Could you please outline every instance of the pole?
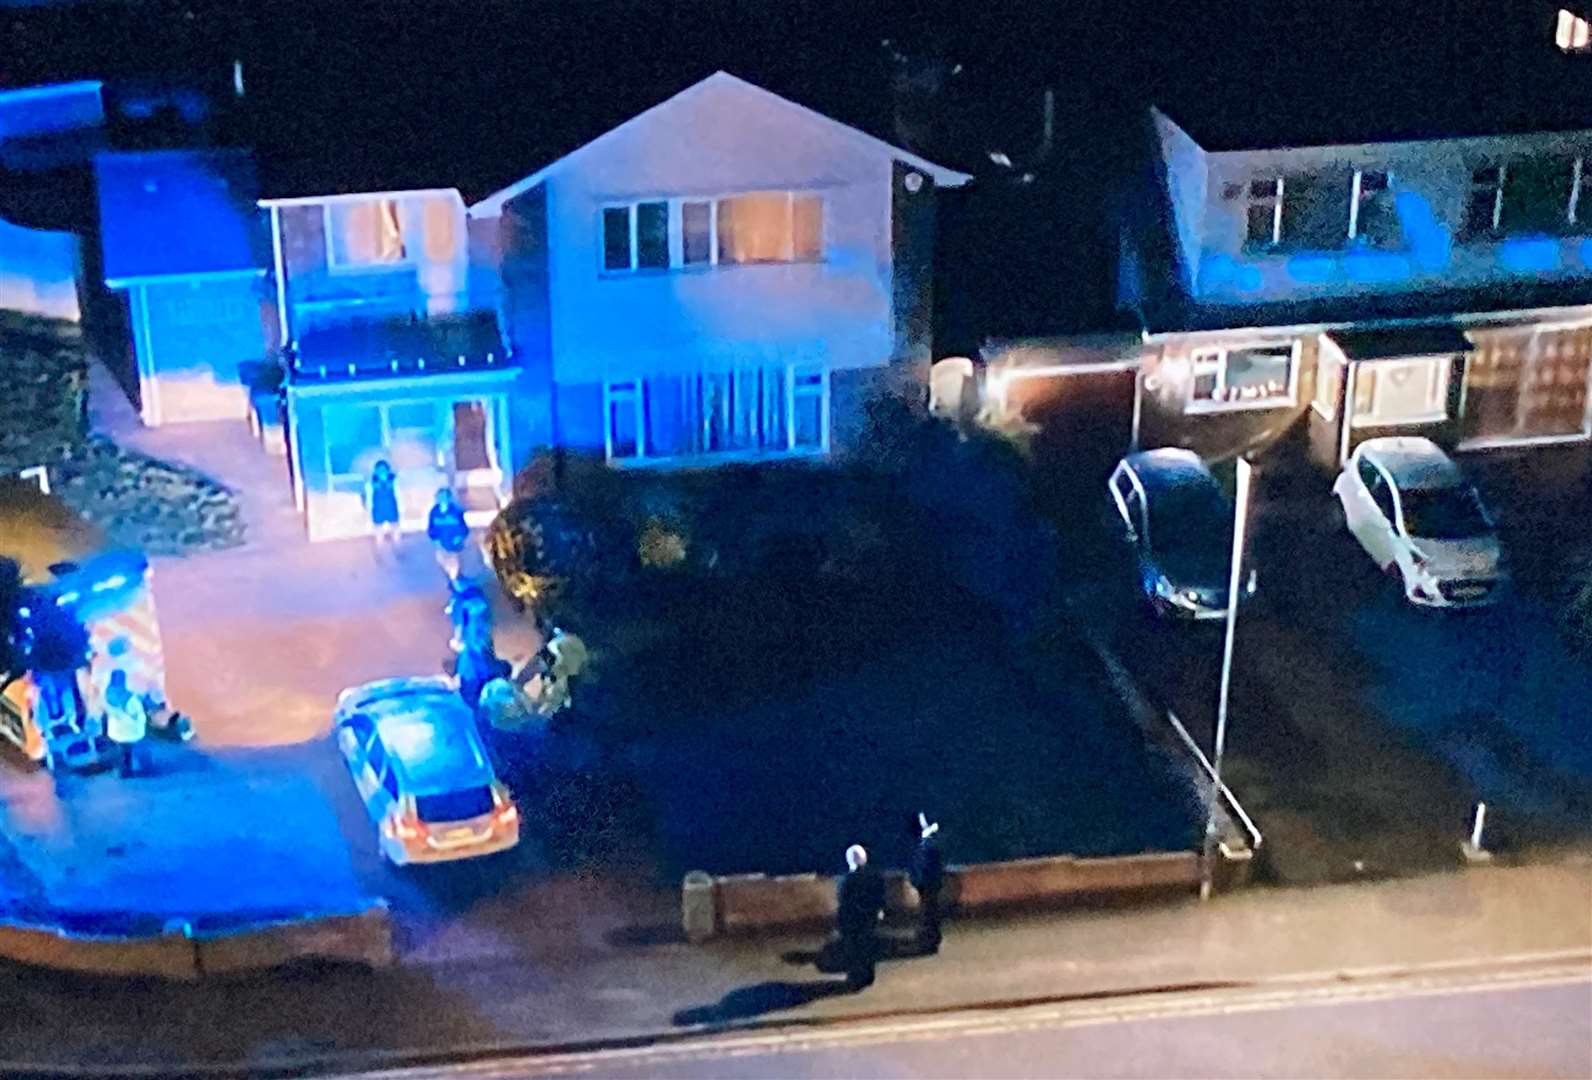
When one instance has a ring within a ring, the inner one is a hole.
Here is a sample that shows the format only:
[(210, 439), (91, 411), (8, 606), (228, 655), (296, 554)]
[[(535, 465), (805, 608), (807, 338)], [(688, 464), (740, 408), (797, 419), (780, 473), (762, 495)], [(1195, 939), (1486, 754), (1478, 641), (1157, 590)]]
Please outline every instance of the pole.
[(1237, 611), (1239, 600), (1251, 480), (1251, 465), (1241, 456), (1237, 460), (1235, 513), (1219, 699), (1212, 762), (1212, 785), (1208, 803), (1204, 835), (1200, 897), (1208, 900), (1212, 890), (1212, 871), (1216, 850), (1216, 819), (1222, 784), (1222, 768), (1226, 737), (1232, 662)]

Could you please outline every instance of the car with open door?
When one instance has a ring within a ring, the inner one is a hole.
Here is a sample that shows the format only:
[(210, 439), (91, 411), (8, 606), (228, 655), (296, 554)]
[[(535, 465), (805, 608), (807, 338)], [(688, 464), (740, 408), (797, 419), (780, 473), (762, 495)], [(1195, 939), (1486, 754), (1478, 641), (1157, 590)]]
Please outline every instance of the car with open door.
[(381, 853), (395, 865), (447, 861), (489, 854), (515, 847), (519, 837), (519, 813), (507, 789), (498, 779), (469, 709), (449, 681), (440, 677), (390, 678), (346, 690), (339, 697), (332, 734), (377, 830)]
[[(1114, 530), (1132, 554), (1139, 588), (1157, 615), (1202, 619), (1222, 618), (1227, 610), (1235, 521), (1234, 505), (1208, 467), (1194, 452), (1176, 447), (1130, 453), (1119, 462), (1108, 481), (1109, 504), (1107, 514)], [(1253, 568), (1243, 578), (1240, 602), (1255, 594), (1257, 581)]]
[(1429, 439), (1418, 437), (1387, 437), (1368, 440), (1356, 447), (1333, 486), (1347, 528), (1380, 569), (1398, 579), (1409, 603), (1431, 607), (1473, 607), (1492, 603), (1507, 583), (1508, 573), (1494, 518), (1455, 462)]

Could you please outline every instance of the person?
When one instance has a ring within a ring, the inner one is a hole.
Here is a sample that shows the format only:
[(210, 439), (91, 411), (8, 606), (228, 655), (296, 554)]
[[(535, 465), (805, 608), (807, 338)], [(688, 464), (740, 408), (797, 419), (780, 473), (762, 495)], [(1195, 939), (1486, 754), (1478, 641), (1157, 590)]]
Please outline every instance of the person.
[(943, 859), (937, 842), (938, 824), (929, 822), (925, 814), (920, 812), (910, 823), (913, 848), (909, 865), (909, 880), (919, 896), (919, 924), (917, 936), (919, 949), (926, 954), (936, 954), (942, 942), (940, 897), (944, 880)]
[(450, 645), (454, 652), (461, 652), (467, 647), (481, 647), (483, 643), (490, 647), (492, 631), (492, 616), (490, 603), (480, 583), (469, 577), (459, 576), (450, 583), (450, 598), (445, 610), (450, 619), (453, 632)]
[(429, 513), (427, 531), (428, 538), (435, 544), (437, 561), (451, 581), (456, 580), (460, 573), (460, 560), (469, 536), (469, 528), (462, 508), (457, 501), (451, 488), (445, 487), (438, 490), (434, 504)]
[(464, 647), (458, 654), (455, 668), (460, 695), (473, 713), (478, 710), (482, 692), (486, 685), (496, 679), (505, 677), (511, 673), (512, 666), (497, 656), (492, 640), (489, 635), (485, 640), (466, 641)]
[(145, 770), (147, 766), (147, 749), (144, 742), (147, 734), (148, 720), (143, 701), (128, 688), (126, 671), (117, 667), (111, 672), (103, 697), (106, 720), (106, 734), (120, 749), (119, 772), (121, 777), (127, 778)]
[(841, 954), (848, 987), (856, 992), (874, 983), (878, 944), (877, 929), (884, 906), (884, 881), (869, 864), (867, 851), (860, 845), (853, 844), (844, 852), (848, 871), (839, 881), (837, 892), (837, 926)]
[(384, 459), (376, 462), (368, 486), (367, 501), (374, 533), (378, 547), (384, 542), (396, 546), (400, 532), (396, 476), (390, 463)]

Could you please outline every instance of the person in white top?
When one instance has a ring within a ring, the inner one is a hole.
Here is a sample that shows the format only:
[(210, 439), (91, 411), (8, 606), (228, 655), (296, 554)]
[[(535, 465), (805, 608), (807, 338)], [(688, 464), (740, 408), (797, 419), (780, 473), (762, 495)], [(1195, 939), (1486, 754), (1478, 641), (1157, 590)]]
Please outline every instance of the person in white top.
[(125, 779), (147, 769), (148, 761), (145, 741), (148, 725), (147, 712), (141, 699), (128, 688), (126, 672), (119, 668), (111, 672), (103, 698), (106, 718), (106, 734), (120, 749), (119, 773)]

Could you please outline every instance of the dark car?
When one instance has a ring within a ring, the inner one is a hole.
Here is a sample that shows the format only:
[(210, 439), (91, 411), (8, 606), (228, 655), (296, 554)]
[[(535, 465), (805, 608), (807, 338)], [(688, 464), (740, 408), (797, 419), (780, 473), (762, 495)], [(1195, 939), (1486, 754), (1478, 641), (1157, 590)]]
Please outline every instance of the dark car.
[[(1235, 521), (1233, 504), (1204, 463), (1190, 450), (1167, 448), (1133, 453), (1121, 460), (1109, 479), (1110, 516), (1121, 536), (1135, 553), (1140, 589), (1158, 614), (1200, 619), (1220, 618), (1226, 613)], [(1257, 578), (1251, 569), (1244, 584), (1244, 597), (1254, 594)]]

